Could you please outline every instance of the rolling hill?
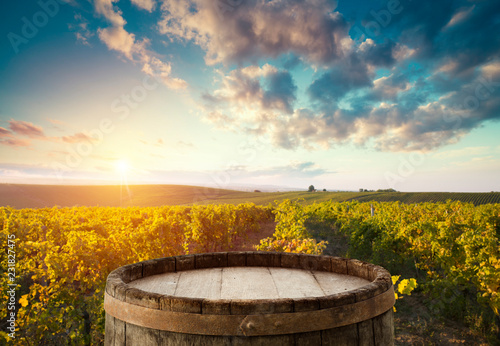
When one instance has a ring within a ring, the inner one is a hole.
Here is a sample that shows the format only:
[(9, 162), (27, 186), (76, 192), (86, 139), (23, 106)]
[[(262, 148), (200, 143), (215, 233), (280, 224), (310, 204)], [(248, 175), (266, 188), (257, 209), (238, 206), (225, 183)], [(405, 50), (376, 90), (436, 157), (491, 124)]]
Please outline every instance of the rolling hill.
[(431, 192), (308, 192), (304, 191), (286, 192), (245, 192), (233, 190), (181, 185), (135, 185), (123, 188), (118, 185), (98, 186), (38, 185), (6, 184), (0, 184), (0, 206), (10, 206), (16, 208), (38, 208), (58, 206), (64, 207), (79, 206), (112, 206), (116, 207), (141, 206), (180, 205), (219, 203), (237, 204), (247, 202), (252, 202), (258, 205), (266, 205), (276, 200), (293, 199), (303, 199), (305, 204), (330, 200), (341, 202), (355, 200), (364, 201), (400, 201), (404, 203), (437, 202), (444, 202), (448, 200), (458, 200), (472, 203), (476, 205), (488, 203), (500, 203), (500, 192), (480, 193)]

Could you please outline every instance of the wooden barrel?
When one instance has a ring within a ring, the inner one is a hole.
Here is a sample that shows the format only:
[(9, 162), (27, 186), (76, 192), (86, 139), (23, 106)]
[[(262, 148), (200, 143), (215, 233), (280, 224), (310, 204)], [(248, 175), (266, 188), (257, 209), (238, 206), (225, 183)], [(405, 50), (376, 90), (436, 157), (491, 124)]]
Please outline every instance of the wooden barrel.
[(336, 257), (266, 252), (227, 252), (179, 256), (145, 261), (118, 268), (108, 276), (104, 304), (106, 313), (105, 336), (105, 345), (279, 345), (394, 345), (393, 314), (394, 292), (389, 272), (379, 266), (356, 260)]

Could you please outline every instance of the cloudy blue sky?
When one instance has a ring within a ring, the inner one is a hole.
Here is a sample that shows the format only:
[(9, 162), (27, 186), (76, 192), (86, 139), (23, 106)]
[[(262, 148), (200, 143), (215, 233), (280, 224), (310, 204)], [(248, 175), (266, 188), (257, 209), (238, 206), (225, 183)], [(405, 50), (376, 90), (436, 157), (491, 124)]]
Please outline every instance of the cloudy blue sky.
[(2, 2), (0, 29), (0, 183), (100, 184), (105, 183), (177, 183), (226, 187), (237, 185), (271, 185), (306, 188), (312, 183), (318, 188), (346, 190), (394, 188), (401, 191), (500, 191), (500, 2), (492, 0), (432, 1), (222, 0), (51, 0)]

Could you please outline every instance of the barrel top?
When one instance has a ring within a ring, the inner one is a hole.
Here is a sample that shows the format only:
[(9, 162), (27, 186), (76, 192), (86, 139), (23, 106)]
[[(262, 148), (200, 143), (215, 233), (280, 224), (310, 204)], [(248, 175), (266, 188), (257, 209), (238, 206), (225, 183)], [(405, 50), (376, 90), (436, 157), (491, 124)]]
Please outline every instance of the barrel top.
[(104, 304), (105, 312), (117, 319), (134, 325), (180, 333), (207, 335), (277, 335), (322, 330), (360, 322), (379, 315), (389, 310), (394, 305), (394, 294), (390, 273), (378, 266), (357, 260), (337, 257), (265, 252), (225, 252), (167, 257), (130, 264), (116, 269), (108, 275)]
[[(119, 312), (125, 306), (135, 306), (175, 313), (214, 314), (225, 314), (236, 315), (260, 313), (280, 313), (327, 309), (366, 301), (366, 305), (379, 296), (385, 295), (391, 299), (392, 284), (390, 274), (384, 269), (372, 264), (356, 260), (337, 257), (308, 255), (288, 253), (256, 252), (226, 252), (188, 255), (160, 258), (131, 264), (118, 268), (109, 274), (106, 285), (105, 306)], [(382, 307), (392, 303), (388, 300)], [(369, 308), (370, 311), (384, 312)]]
[(166, 273), (150, 276), (132, 281), (128, 286), (148, 292), (178, 297), (217, 299), (246, 299), (251, 300), (264, 299), (319, 297), (351, 291), (369, 284), (368, 280), (358, 277), (330, 272), (288, 268), (272, 267), (227, 267), (223, 268), (209, 268)]

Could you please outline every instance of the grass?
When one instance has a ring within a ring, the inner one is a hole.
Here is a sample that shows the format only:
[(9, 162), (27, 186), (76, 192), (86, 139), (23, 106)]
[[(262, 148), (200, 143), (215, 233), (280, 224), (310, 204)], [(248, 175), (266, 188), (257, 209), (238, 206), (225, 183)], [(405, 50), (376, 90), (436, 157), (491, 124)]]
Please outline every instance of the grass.
[(500, 192), (480, 193), (424, 192), (309, 192), (305, 191), (283, 192), (247, 192), (232, 190), (182, 185), (134, 185), (127, 187), (122, 187), (118, 185), (98, 186), (39, 185), (6, 184), (0, 184), (0, 206), (10, 206), (16, 208), (37, 208), (57, 206), (65, 207), (76, 206), (138, 206), (142, 207), (168, 205), (179, 205), (223, 203), (234, 204), (252, 202), (258, 205), (267, 205), (277, 200), (292, 199), (303, 199), (305, 204), (319, 203), (329, 200), (337, 202), (356, 200), (363, 202), (372, 201), (400, 201), (404, 203), (437, 202), (444, 202), (450, 199), (477, 204), (492, 203), (500, 203)]

